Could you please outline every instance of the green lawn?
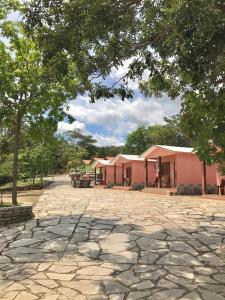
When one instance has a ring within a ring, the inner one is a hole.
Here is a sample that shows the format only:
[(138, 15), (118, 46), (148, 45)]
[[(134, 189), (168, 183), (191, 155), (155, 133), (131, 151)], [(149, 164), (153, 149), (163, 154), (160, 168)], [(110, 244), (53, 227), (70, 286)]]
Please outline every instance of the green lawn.
[[(43, 190), (31, 190), (27, 191), (19, 191), (18, 194), (18, 205), (25, 204), (33, 204), (33, 205), (37, 203), (39, 199), (39, 198), (43, 192)], [(2, 195), (3, 206), (6, 207), (11, 205), (11, 192), (7, 192)], [(0, 199), (1, 201), (1, 197), (0, 195)], [(0, 206), (1, 208), (1, 203)]]
[[(33, 180), (31, 179), (29, 179), (25, 181), (23, 180), (19, 180), (17, 181), (17, 185), (18, 187), (22, 187), (26, 186), (31, 185), (33, 184)], [(11, 183), (7, 183), (5, 184), (0, 186), (0, 189), (5, 188), (9, 188), (11, 187)], [(35, 180), (35, 184), (38, 184), (42, 182), (41, 180)]]

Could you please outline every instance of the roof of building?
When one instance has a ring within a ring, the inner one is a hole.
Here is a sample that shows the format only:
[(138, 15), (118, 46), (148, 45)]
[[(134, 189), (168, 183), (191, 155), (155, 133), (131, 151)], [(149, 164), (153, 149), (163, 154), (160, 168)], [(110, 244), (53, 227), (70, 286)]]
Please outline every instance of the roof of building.
[(110, 161), (110, 164), (120, 163), (124, 163), (128, 161), (144, 161), (144, 158), (142, 158), (138, 155), (132, 155), (122, 154), (118, 154), (117, 156)]
[(110, 160), (100, 159), (99, 159), (95, 161), (94, 162), (92, 165), (93, 168), (97, 168), (105, 166), (110, 164)]
[[(193, 153), (194, 155), (194, 149), (190, 147), (180, 147), (174, 146), (160, 145), (157, 145), (153, 146), (148, 149), (143, 153), (142, 153), (140, 157), (145, 158), (149, 157), (152, 154), (158, 150), (161, 150), (162, 154), (164, 150), (164, 153), (168, 152), (167, 153), (167, 155), (171, 153)], [(156, 157), (153, 154), (152, 158)]]
[(92, 160), (83, 160), (84, 164), (87, 165), (91, 164)]

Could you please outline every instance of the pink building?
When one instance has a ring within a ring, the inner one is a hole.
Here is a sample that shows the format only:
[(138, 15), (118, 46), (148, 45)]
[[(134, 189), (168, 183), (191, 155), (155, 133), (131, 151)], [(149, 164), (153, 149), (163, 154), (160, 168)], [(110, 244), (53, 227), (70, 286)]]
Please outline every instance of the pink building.
[(150, 159), (157, 159), (157, 184), (160, 189), (161, 187), (168, 188), (176, 188), (178, 194), (198, 194), (202, 191), (212, 193), (216, 192), (216, 188), (217, 184), (216, 174), (217, 170), (216, 165), (207, 166), (205, 163), (201, 162), (197, 156), (194, 152), (193, 148), (181, 147), (167, 146), (157, 145), (151, 147), (144, 152), (140, 157)]
[[(93, 165), (93, 166), (95, 170), (95, 178), (98, 176), (96, 176), (97, 172), (97, 168), (99, 171), (99, 177), (100, 179), (99, 184), (102, 185), (114, 184), (115, 181), (118, 185), (122, 185), (122, 167), (118, 165), (117, 167), (116, 165), (116, 171), (115, 173), (115, 168), (113, 164), (111, 164), (110, 160), (100, 159), (98, 159)], [(95, 183), (97, 183), (96, 180), (95, 181)]]
[[(150, 160), (146, 160), (142, 158), (137, 155), (130, 155), (120, 154), (115, 157), (115, 158), (111, 160), (110, 164), (114, 165), (114, 176), (115, 174), (115, 169), (116, 171), (119, 165), (121, 168), (121, 175), (115, 175), (120, 177), (123, 185), (130, 186), (134, 184), (138, 184), (140, 183), (149, 186), (153, 186), (155, 182), (156, 179), (155, 164), (156, 161), (151, 159)], [(114, 185), (119, 183), (114, 180), (114, 182), (113, 180)]]

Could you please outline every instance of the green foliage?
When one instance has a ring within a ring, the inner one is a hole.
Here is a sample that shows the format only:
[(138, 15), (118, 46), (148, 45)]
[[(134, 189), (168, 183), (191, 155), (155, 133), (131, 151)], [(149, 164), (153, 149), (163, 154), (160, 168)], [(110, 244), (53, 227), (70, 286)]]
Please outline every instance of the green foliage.
[(132, 190), (137, 191), (139, 191), (145, 188), (145, 185), (141, 183), (134, 183), (132, 186)]
[(191, 146), (191, 142), (189, 138), (185, 135), (181, 129), (179, 116), (175, 116), (173, 117), (165, 119), (166, 123), (165, 125), (154, 125), (146, 127), (142, 126), (137, 129), (129, 134), (128, 135), (124, 148), (124, 152), (131, 154), (140, 154), (151, 146), (156, 145), (160, 145), (183, 146)]
[(113, 188), (114, 184), (112, 183), (108, 183), (106, 186), (106, 188), (110, 189)]
[[(212, 154), (214, 160), (220, 162), (225, 160), (224, 107), (225, 62), (224, 58), (225, 48), (225, 5), (223, 0), (162, 0), (156, 1), (142, 0), (106, 1), (96, 0), (88, 1), (34, 0), (27, 5), (27, 26), (39, 39), (49, 65), (53, 66), (54, 58), (62, 63), (65, 52), (70, 54), (65, 60), (67, 65), (70, 59), (74, 61), (83, 91), (88, 89), (92, 102), (101, 97), (110, 98), (119, 93), (122, 99), (133, 95), (127, 86), (128, 78), (139, 80), (141, 91), (147, 96), (154, 95), (158, 97), (166, 92), (172, 99), (181, 96), (183, 104), (182, 122), (186, 132), (192, 136), (201, 159), (211, 160)], [(118, 68), (127, 58), (130, 62), (127, 74), (118, 80), (119, 87), (115, 84), (110, 87), (106, 86), (101, 82), (110, 72), (112, 67)], [(94, 78), (100, 79), (97, 84), (91, 80)], [(60, 70), (60, 63), (55, 66)], [(221, 153), (217, 154), (220, 148)]]

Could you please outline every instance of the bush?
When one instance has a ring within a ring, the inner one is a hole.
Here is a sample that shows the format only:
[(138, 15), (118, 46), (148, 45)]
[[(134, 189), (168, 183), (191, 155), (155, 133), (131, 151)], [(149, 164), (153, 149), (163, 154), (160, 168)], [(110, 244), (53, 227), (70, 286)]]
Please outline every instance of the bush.
[(142, 183), (134, 183), (132, 186), (132, 190), (137, 191), (139, 191), (145, 188), (145, 185)]
[(106, 186), (106, 188), (112, 188), (114, 186), (113, 183), (108, 183)]
[(1, 177), (0, 175), (0, 185), (4, 185), (4, 184), (12, 182), (11, 181), (11, 177), (10, 176), (6, 176), (2, 175)]

